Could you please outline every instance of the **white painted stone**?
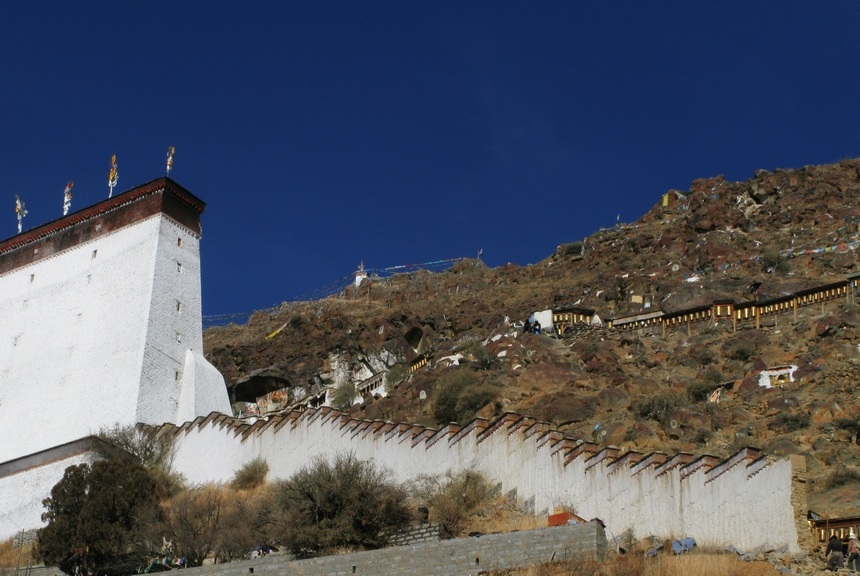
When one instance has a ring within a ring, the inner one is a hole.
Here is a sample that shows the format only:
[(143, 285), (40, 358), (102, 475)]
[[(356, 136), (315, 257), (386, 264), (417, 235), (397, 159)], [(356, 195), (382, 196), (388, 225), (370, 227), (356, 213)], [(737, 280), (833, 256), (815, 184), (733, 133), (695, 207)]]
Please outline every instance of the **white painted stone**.
[[(0, 275), (0, 398), (0, 463), (96, 433), (101, 428), (119, 424), (180, 422), (213, 410), (231, 413), (225, 387), (218, 388), (213, 369), (202, 357), (202, 324), (199, 237), (161, 211), (92, 240), (74, 245), (56, 254)], [(180, 416), (180, 392), (184, 386), (201, 386), (200, 390), (186, 392), (187, 401)], [(187, 352), (192, 351), (194, 376), (184, 378)]]
[(61, 480), (67, 467), (85, 463), (90, 465), (100, 457), (94, 452), (83, 452), (27, 471), (0, 477), (0, 541), (11, 538), (23, 530), (27, 531), (42, 526), (41, 515), (45, 510), (41, 501), (50, 495), (52, 487)]
[(478, 443), (476, 430), (452, 445), (447, 435), (430, 446), (424, 439), (413, 446), (412, 435), (384, 435), (355, 431), (361, 429), (342, 425), (339, 416), (326, 417), (311, 409), (297, 420), (280, 427), (269, 423), (246, 437), (236, 434), (232, 427), (217, 423), (192, 428), (177, 435), (174, 468), (193, 483), (229, 481), (238, 469), (259, 456), (270, 464), (270, 479), (287, 478), (318, 457), (331, 458), (340, 452), (353, 452), (359, 459), (371, 459), (391, 470), (396, 481), (408, 481), (421, 475), (475, 468), (500, 484), (504, 494), (515, 488), (520, 503), (532, 499), (536, 513), (567, 505), (578, 515), (587, 519), (599, 517), (607, 524), (607, 536), (620, 536), (629, 528), (637, 539), (654, 534), (661, 537), (693, 536), (700, 545), (721, 547), (732, 545), (747, 551), (762, 546), (787, 546), (790, 553), (800, 552), (791, 503), (791, 464), (788, 459), (773, 462), (751, 475), (744, 460), (709, 482), (703, 468), (681, 480), (679, 466), (657, 477), (652, 466), (634, 475), (629, 465), (608, 473), (609, 459), (590, 466), (585, 455), (565, 465), (563, 451), (554, 451), (549, 442), (538, 445), (536, 434), (526, 438), (521, 430), (509, 434), (504, 426)]

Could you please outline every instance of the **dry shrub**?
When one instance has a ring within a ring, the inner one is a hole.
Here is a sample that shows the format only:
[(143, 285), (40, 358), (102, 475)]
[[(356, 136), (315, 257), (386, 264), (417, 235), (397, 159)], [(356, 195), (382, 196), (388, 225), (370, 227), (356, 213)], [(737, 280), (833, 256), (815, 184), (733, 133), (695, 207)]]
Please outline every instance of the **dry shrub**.
[(468, 518), (474, 514), (488, 502), (492, 493), (492, 487), (484, 475), (474, 470), (465, 470), (458, 473), (448, 472), (441, 475), (421, 476), (413, 484), (413, 493), (415, 498), (426, 504), (430, 512), (429, 517), (430, 521), (439, 525), (441, 538), (454, 538), (461, 534)]
[(389, 534), (394, 533), (408, 525), (409, 514), (406, 489), (392, 480), (390, 471), (377, 465), (372, 461), (359, 460), (353, 453), (338, 453), (331, 462), (322, 458), (317, 458), (287, 479), (279, 481), (274, 485), (275, 503), (273, 534), (279, 542), (299, 558), (321, 556), (336, 550), (354, 550), (379, 548), (387, 544)]
[(252, 460), (237, 470), (231, 483), (231, 487), (237, 490), (248, 490), (256, 488), (264, 484), (269, 470), (269, 466), (265, 459), (259, 457)]
[(453, 422), (464, 424), (473, 419), (478, 411), (495, 399), (498, 393), (493, 386), (480, 382), (475, 372), (468, 368), (451, 368), (440, 376), (435, 384), (433, 392), (434, 415), (437, 423), (441, 425)]
[[(226, 487), (209, 484), (190, 488), (165, 501), (156, 509), (150, 510), (149, 516), (143, 519), (140, 532), (141, 540), (145, 541), (150, 556), (166, 554), (185, 558), (188, 566), (199, 566), (205, 558), (217, 557), (219, 562), (243, 558), (266, 541), (266, 536), (272, 504), (271, 489), (264, 487), (237, 491)], [(168, 550), (163, 549), (161, 544), (165, 541), (171, 543)]]
[[(652, 561), (646, 562), (644, 576), (773, 576), (777, 574), (775, 568), (766, 562), (746, 562), (742, 561), (734, 555), (726, 554), (686, 554), (677, 556), (661, 555)], [(619, 576), (625, 572), (615, 572)]]
[(538, 529), (546, 527), (546, 516), (538, 517), (523, 511), (511, 500), (501, 495), (495, 495), (476, 513), (467, 518), (463, 525), (463, 532), (469, 533), (478, 532), (486, 534), (493, 533), (504, 533)]
[(189, 489), (162, 503), (163, 521), (163, 531), (169, 535), (167, 540), (172, 540), (175, 554), (186, 558), (189, 566), (199, 566), (205, 558), (217, 548), (219, 531), (222, 527), (222, 517), (224, 509), (225, 490), (212, 485), (205, 485)]
[(851, 483), (860, 482), (860, 471), (854, 468), (842, 467), (836, 469), (825, 478), (823, 482), (823, 487), (826, 489), (832, 489)]
[(230, 493), (225, 500), (221, 520), (221, 528), (218, 533), (216, 551), (219, 562), (237, 560), (245, 557), (253, 550), (269, 540), (266, 537), (270, 522), (270, 511), (274, 505), (274, 491), (269, 487), (260, 487), (253, 489)]
[(0, 571), (6, 568), (13, 569), (17, 567), (25, 567), (33, 562), (30, 560), (33, 546), (32, 543), (26, 543), (22, 546), (15, 546), (15, 538), (0, 542)]
[(355, 386), (355, 384), (351, 382), (346, 382), (337, 387), (332, 395), (331, 406), (339, 410), (348, 410), (353, 404), (357, 396)]

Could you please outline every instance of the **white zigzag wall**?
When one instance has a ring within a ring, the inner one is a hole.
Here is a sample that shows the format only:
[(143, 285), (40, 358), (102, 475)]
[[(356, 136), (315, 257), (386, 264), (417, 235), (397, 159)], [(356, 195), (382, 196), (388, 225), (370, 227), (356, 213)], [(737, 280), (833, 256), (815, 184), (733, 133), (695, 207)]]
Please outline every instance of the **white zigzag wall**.
[(329, 407), (261, 419), (252, 425), (216, 413), (178, 427), (166, 425), (160, 431), (175, 436), (174, 468), (192, 482), (228, 482), (239, 467), (260, 456), (271, 466), (269, 479), (289, 477), (316, 457), (330, 458), (339, 452), (352, 451), (361, 459), (372, 459), (391, 470), (399, 482), (423, 475), (474, 468), (500, 484), (503, 492), (516, 494), (518, 502), (539, 513), (560, 505), (571, 506), (578, 515), (587, 519), (599, 516), (606, 524), (608, 537), (617, 536), (630, 529), (637, 538), (653, 535), (664, 537), (693, 536), (700, 545), (719, 546), (733, 545), (746, 551), (761, 547), (786, 547), (791, 554), (799, 552), (799, 519), (792, 500), (792, 460), (769, 461), (755, 449), (745, 448), (724, 462), (710, 456), (627, 453), (589, 443), (577, 444), (540, 422), (517, 414), (506, 414), (494, 422), (478, 419), (463, 428), (452, 424), (439, 430), (379, 421), (355, 420)]

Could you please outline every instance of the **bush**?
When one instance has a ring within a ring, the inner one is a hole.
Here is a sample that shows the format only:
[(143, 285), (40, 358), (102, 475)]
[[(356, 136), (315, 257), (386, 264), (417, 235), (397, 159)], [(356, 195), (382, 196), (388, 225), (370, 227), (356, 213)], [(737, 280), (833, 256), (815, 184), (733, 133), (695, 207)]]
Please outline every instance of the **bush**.
[(761, 256), (760, 263), (762, 271), (768, 273), (775, 273), (784, 274), (791, 270), (787, 259), (778, 252), (774, 250), (768, 250)]
[(703, 402), (708, 400), (716, 385), (703, 381), (701, 382), (695, 382), (689, 385), (687, 389), (687, 396), (691, 402)]
[[(157, 430), (135, 425), (124, 425), (116, 424), (112, 427), (100, 429), (97, 436), (106, 442), (128, 453), (140, 462), (149, 472), (157, 487), (157, 494), (159, 498), (169, 498), (184, 489), (185, 481), (182, 475), (171, 471), (173, 452), (173, 441), (171, 436), (158, 434)], [(109, 458), (114, 455), (104, 452), (103, 457)]]
[(488, 502), (493, 492), (492, 487), (484, 475), (474, 470), (466, 470), (455, 474), (450, 471), (444, 475), (422, 476), (414, 484), (413, 493), (426, 504), (429, 510), (429, 521), (438, 524), (441, 538), (453, 538), (459, 536), (466, 520)]
[(806, 413), (780, 413), (772, 420), (769, 426), (772, 430), (783, 433), (792, 432), (803, 429), (808, 427), (811, 421), (811, 416)]
[(702, 348), (694, 353), (694, 357), (697, 362), (701, 365), (709, 365), (717, 362), (718, 356), (716, 352), (710, 348)]
[(662, 424), (666, 424), (674, 411), (683, 406), (684, 403), (681, 396), (675, 392), (668, 391), (646, 398), (641, 398), (633, 403), (632, 408), (637, 415), (642, 418), (656, 420)]
[(185, 558), (189, 567), (201, 565), (203, 560), (218, 548), (220, 531), (225, 524), (223, 517), (225, 502), (225, 496), (222, 490), (212, 485), (204, 485), (185, 490), (162, 504), (160, 521), (154, 521), (150, 528), (150, 534), (166, 534), (173, 545), (171, 554)]
[(220, 562), (242, 559), (262, 544), (269, 541), (267, 533), (270, 519), (270, 511), (273, 507), (273, 491), (269, 486), (263, 489), (229, 493), (225, 495), (215, 551)]
[(851, 483), (860, 482), (860, 471), (850, 468), (838, 468), (831, 473), (824, 481), (824, 489), (830, 489)]
[(386, 375), (386, 382), (389, 387), (403, 380), (409, 376), (409, 364), (405, 363), (397, 363), (389, 369)]
[(710, 430), (702, 428), (694, 432), (692, 439), (696, 444), (704, 444), (708, 442), (713, 436), (713, 432)]
[(172, 458), (173, 441), (170, 435), (159, 435), (156, 430), (134, 425), (121, 425), (117, 423), (113, 427), (100, 429), (97, 434), (99, 438), (123, 450), (136, 458), (142, 465), (148, 469), (160, 467), (165, 469), (169, 468)]
[(708, 384), (713, 386), (722, 383), (724, 378), (722, 373), (718, 369), (711, 367), (706, 370), (703, 376), (703, 381)]
[(356, 396), (355, 384), (348, 382), (337, 387), (332, 397), (331, 404), (335, 409), (342, 410), (348, 410), (354, 403)]
[(406, 504), (407, 495), (405, 490), (390, 479), (388, 472), (369, 461), (358, 460), (353, 453), (340, 453), (332, 462), (319, 458), (286, 480), (276, 483), (275, 498), (277, 513), (275, 535), (296, 557), (303, 558), (319, 556), (338, 549), (375, 549), (387, 544), (388, 536), (407, 525), (410, 517)]
[(852, 436), (857, 437), (860, 433), (860, 421), (856, 418), (849, 417), (847, 418), (841, 418), (834, 421), (834, 425), (838, 428), (850, 432)]
[(481, 341), (475, 340), (462, 347), (459, 351), (470, 360), (474, 362), (477, 367), (481, 369), (486, 369), (491, 368), (494, 362), (494, 358), (483, 344)]
[(755, 347), (752, 343), (745, 341), (740, 341), (731, 346), (727, 353), (727, 356), (732, 359), (744, 362), (752, 358), (755, 353)]
[(241, 467), (234, 475), (231, 485), (235, 490), (249, 490), (263, 485), (269, 470), (269, 466), (265, 459), (258, 457)]
[(146, 554), (135, 546), (135, 538), (138, 522), (146, 511), (156, 507), (156, 486), (144, 466), (135, 461), (105, 460), (93, 463), (67, 467), (62, 478), (52, 489), (50, 497), (42, 501), (46, 510), (41, 519), (48, 524), (38, 531), (34, 556), (49, 566), (55, 566), (67, 574), (85, 573), (112, 576), (120, 576), (134, 572), (145, 560)]
[(466, 368), (451, 369), (438, 379), (434, 387), (434, 414), (436, 422), (440, 424), (446, 424), (452, 422), (463, 424), (473, 419), (478, 411), (496, 398), (498, 392), (491, 385), (479, 383), (477, 376), (473, 371)]

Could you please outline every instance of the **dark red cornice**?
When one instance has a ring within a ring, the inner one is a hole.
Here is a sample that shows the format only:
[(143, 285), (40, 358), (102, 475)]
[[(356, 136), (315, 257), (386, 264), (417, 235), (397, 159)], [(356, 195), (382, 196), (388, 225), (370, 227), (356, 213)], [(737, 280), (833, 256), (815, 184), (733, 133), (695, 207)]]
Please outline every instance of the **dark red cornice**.
[(169, 194), (183, 204), (192, 209), (199, 215), (203, 213), (206, 204), (187, 190), (172, 180), (166, 177), (162, 177), (122, 193), (79, 211), (24, 232), (6, 240), (0, 242), (0, 254), (7, 253), (21, 247), (98, 217), (112, 211), (140, 200), (153, 194), (162, 193)]

